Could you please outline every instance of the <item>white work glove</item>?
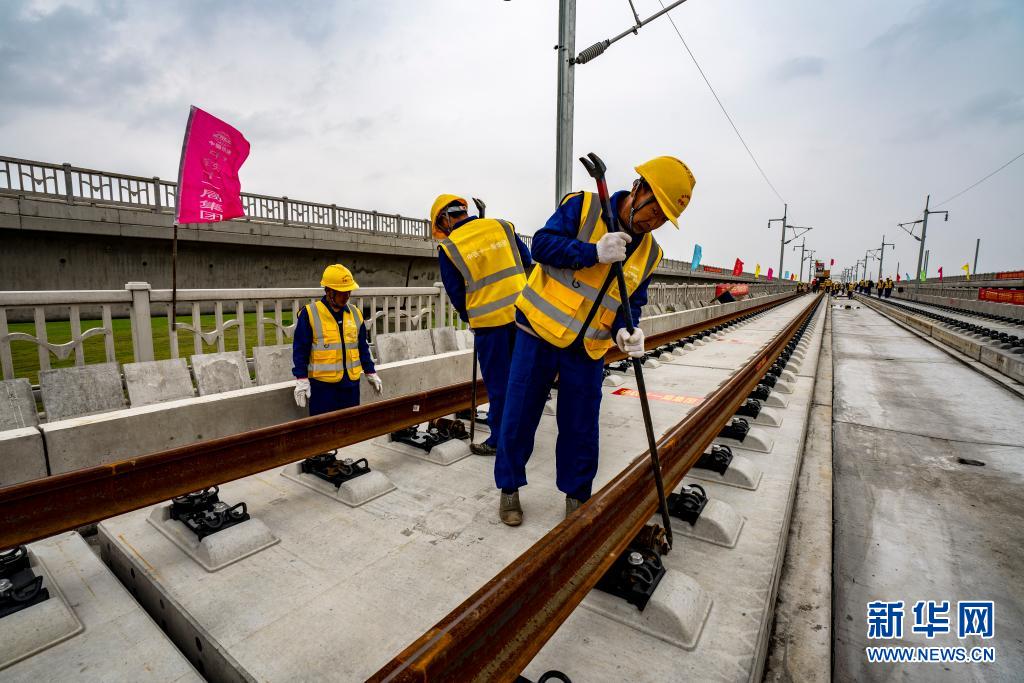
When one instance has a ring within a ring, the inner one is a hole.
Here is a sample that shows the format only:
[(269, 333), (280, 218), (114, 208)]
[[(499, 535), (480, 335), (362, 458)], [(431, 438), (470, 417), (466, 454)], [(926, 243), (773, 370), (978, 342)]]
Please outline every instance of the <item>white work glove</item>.
[(638, 327), (634, 328), (634, 332), (630, 334), (627, 329), (623, 326), (616, 335), (616, 342), (619, 349), (623, 352), (634, 358), (639, 358), (643, 356), (645, 352), (644, 344), (645, 340), (644, 332)]
[(382, 381), (376, 373), (369, 373), (365, 376), (377, 394), (383, 394), (383, 385)]
[(296, 385), (294, 391), (294, 399), (298, 407), (306, 407), (311, 393), (311, 388), (309, 380), (306, 378), (301, 378), (296, 380)]
[(626, 245), (631, 242), (631, 237), (627, 234), (623, 232), (616, 232), (612, 233), (608, 233), (601, 237), (596, 245), (598, 261), (603, 264), (607, 264), (624, 261), (626, 257)]

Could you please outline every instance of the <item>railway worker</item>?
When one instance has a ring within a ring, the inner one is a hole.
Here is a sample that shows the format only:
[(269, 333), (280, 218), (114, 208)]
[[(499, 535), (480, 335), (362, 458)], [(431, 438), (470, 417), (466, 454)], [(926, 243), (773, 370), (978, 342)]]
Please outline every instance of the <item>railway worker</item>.
[(855, 284), (851, 281), (852, 282), (847, 283), (846, 290), (847, 298), (853, 299), (853, 293), (855, 288)]
[(349, 302), (351, 292), (359, 288), (350, 271), (340, 264), (326, 266), (320, 283), (326, 294), (318, 301), (304, 307), (299, 314), (293, 338), (293, 373), (297, 381), (293, 396), (298, 406), (305, 407), (308, 403), (310, 416), (359, 405), (360, 399), (359, 385), (360, 377), (364, 375), (378, 394), (383, 393), (383, 383), (376, 373), (368, 345), (366, 330), (360, 310)]
[(473, 453), (485, 456), (495, 455), (501, 430), (506, 388), (516, 334), (514, 302), (527, 282), (526, 271), (532, 264), (529, 249), (515, 233), (513, 224), (505, 220), (468, 216), (466, 199), (454, 195), (442, 194), (434, 201), (430, 214), (433, 236), (441, 241), (438, 250), (440, 275), (448, 296), (463, 321), (467, 322), (474, 335), (474, 350), (479, 361), (489, 400), (488, 423), (491, 433), (483, 443), (470, 445)]
[[(642, 306), (646, 304), (648, 283), (663, 254), (651, 233), (668, 221), (678, 227), (677, 219), (689, 203), (695, 180), (687, 166), (675, 157), (661, 156), (635, 167), (639, 175), (629, 191), (618, 191), (609, 198), (622, 230), (611, 233), (602, 217), (599, 196), (589, 192), (575, 192), (564, 197), (559, 207), (532, 239), (533, 256), (538, 264), (516, 304), (518, 328), (495, 467), (495, 483), (500, 490), (499, 517), (504, 524), (517, 527), (524, 519), (518, 489), (527, 484), (526, 465), (534, 449), (535, 435), (552, 381), (558, 376), (556, 486), (565, 495), (566, 517), (590, 497), (598, 463), (599, 419), (605, 353), (614, 345), (633, 358), (644, 354), (644, 332), (637, 326), (631, 335), (625, 329), (618, 288), (613, 280), (599, 306), (597, 296), (607, 278), (614, 278), (611, 263), (621, 262), (628, 290), (625, 294), (634, 321), (639, 321)], [(643, 426), (636, 424), (637, 434), (642, 434)]]
[(885, 298), (890, 298), (891, 296), (894, 285), (894, 283), (891, 277), (887, 277), (885, 281), (885, 290), (884, 294)]

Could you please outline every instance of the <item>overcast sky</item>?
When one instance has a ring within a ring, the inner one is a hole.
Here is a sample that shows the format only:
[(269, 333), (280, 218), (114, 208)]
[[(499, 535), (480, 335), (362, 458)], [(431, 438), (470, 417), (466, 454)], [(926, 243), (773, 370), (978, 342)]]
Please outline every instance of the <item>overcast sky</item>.
[[(175, 177), (187, 110), (193, 103), (239, 127), (253, 147), (242, 173), (243, 190), (424, 217), (436, 193), (450, 192), (486, 198), (489, 215), (511, 219), (527, 235), (540, 228), (554, 207), (557, 0), (420, 0), (200, 2), (196, 1), (0, 0), (0, 154), (149, 176)], [(939, 203), (1024, 151), (1024, 4), (1021, 0), (829, 1), (811, 0), (690, 0), (671, 14), (772, 182), (788, 204), (791, 224), (814, 226), (806, 244), (841, 270), (887, 239), (886, 274), (914, 270), (918, 244), (895, 224), (919, 218), (928, 192)], [(611, 185), (626, 188), (635, 175), (631, 167), (656, 154), (676, 155), (689, 164), (698, 182), (678, 232), (668, 224), (656, 234), (669, 257), (688, 260), (699, 242), (707, 264), (778, 266), (779, 232), (766, 221), (782, 215), (782, 204), (754, 168), (669, 24), (661, 18), (576, 71), (576, 156), (594, 150), (609, 164)], [(973, 258), (975, 238), (982, 238), (979, 271), (1024, 268), (1024, 163), (1023, 158), (983, 184), (940, 208), (951, 210), (949, 222), (933, 217), (929, 227), (930, 273), (941, 265), (949, 275)], [(633, 20), (626, 0), (578, 0), (577, 50), (624, 30)], [(641, 17), (660, 9), (658, 0), (634, 0)], [(577, 167), (574, 188), (591, 189), (590, 177)], [(786, 270), (797, 267), (799, 255), (787, 247)]]

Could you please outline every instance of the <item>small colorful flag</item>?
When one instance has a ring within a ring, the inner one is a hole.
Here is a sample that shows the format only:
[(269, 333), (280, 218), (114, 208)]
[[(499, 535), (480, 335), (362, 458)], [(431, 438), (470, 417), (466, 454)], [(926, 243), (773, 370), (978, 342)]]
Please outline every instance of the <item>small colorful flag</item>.
[(835, 259), (833, 258), (831, 259), (830, 260), (830, 266), (834, 266), (835, 264)]
[(755, 279), (760, 277), (761, 267), (759, 263), (757, 263), (755, 269), (754, 275)]
[(901, 281), (901, 277), (899, 273), (897, 271), (896, 276), (896, 282), (900, 282)]
[(789, 279), (795, 281), (796, 279), (796, 274), (791, 274)]
[(941, 282), (943, 278), (943, 268), (940, 266), (938, 269), (939, 281)]
[(744, 263), (741, 259), (737, 258), (735, 261), (734, 267), (732, 273), (734, 276), (738, 276), (742, 275)]
[(769, 267), (767, 274), (767, 278), (769, 281), (773, 279), (773, 276), (774, 272), (772, 267)]
[(926, 270), (922, 269), (919, 277), (920, 281), (924, 282), (926, 279)]
[(970, 265), (969, 263), (965, 263), (962, 267), (961, 269), (965, 271), (967, 280), (969, 281), (970, 279)]
[(691, 263), (691, 270), (693, 271), (697, 270), (700, 264), (702, 257), (702, 246), (698, 244), (695, 244), (692, 258)]

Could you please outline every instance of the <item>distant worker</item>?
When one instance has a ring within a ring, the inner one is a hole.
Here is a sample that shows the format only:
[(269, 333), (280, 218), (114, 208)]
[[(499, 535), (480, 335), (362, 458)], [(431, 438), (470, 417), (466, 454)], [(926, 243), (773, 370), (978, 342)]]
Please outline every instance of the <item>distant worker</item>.
[(853, 293), (855, 286), (852, 281), (847, 283), (846, 290), (847, 298), (853, 299)]
[(877, 298), (882, 299), (884, 293), (885, 281), (880, 278), (876, 284), (876, 290)]
[(891, 296), (894, 285), (894, 283), (891, 277), (887, 277), (885, 281), (884, 294), (885, 298), (890, 298)]
[[(538, 264), (516, 304), (517, 335), (495, 468), (495, 483), (500, 490), (499, 517), (506, 525), (517, 526), (524, 519), (518, 490), (527, 484), (526, 465), (534, 449), (535, 435), (552, 382), (558, 376), (556, 487), (566, 495), (566, 517), (590, 498), (598, 464), (599, 420), (605, 353), (614, 345), (633, 358), (644, 355), (644, 332), (638, 327), (629, 335), (619, 306), (624, 297), (636, 322), (646, 301), (648, 284), (664, 253), (650, 234), (668, 220), (678, 227), (677, 219), (689, 203), (695, 180), (687, 166), (675, 157), (661, 156), (635, 167), (639, 175), (629, 191), (618, 191), (609, 198), (622, 230), (611, 233), (602, 217), (599, 196), (589, 192), (575, 192), (564, 197), (558, 209), (532, 239), (533, 256)], [(621, 295), (614, 280), (599, 303), (598, 295), (607, 278), (613, 278), (612, 263), (622, 262), (627, 291)]]
[(532, 264), (529, 249), (515, 233), (513, 224), (504, 220), (468, 216), (466, 199), (443, 193), (435, 201), (431, 209), (431, 223), (434, 237), (441, 240), (438, 250), (440, 275), (448, 296), (463, 321), (467, 322), (474, 335), (474, 348), (479, 361), (489, 400), (488, 421), (490, 435), (483, 443), (470, 445), (472, 453), (491, 457), (496, 454), (515, 337), (515, 302), (527, 282), (526, 271)]
[(359, 308), (349, 303), (351, 292), (359, 288), (349, 270), (340, 264), (326, 266), (320, 285), (325, 288), (325, 295), (318, 301), (303, 308), (299, 313), (293, 339), (293, 374), (297, 379), (294, 396), (297, 405), (301, 407), (308, 405), (311, 416), (355, 406), (360, 404), (359, 380), (363, 374), (379, 395), (383, 392), (383, 383), (377, 375), (369, 349), (363, 318)]

